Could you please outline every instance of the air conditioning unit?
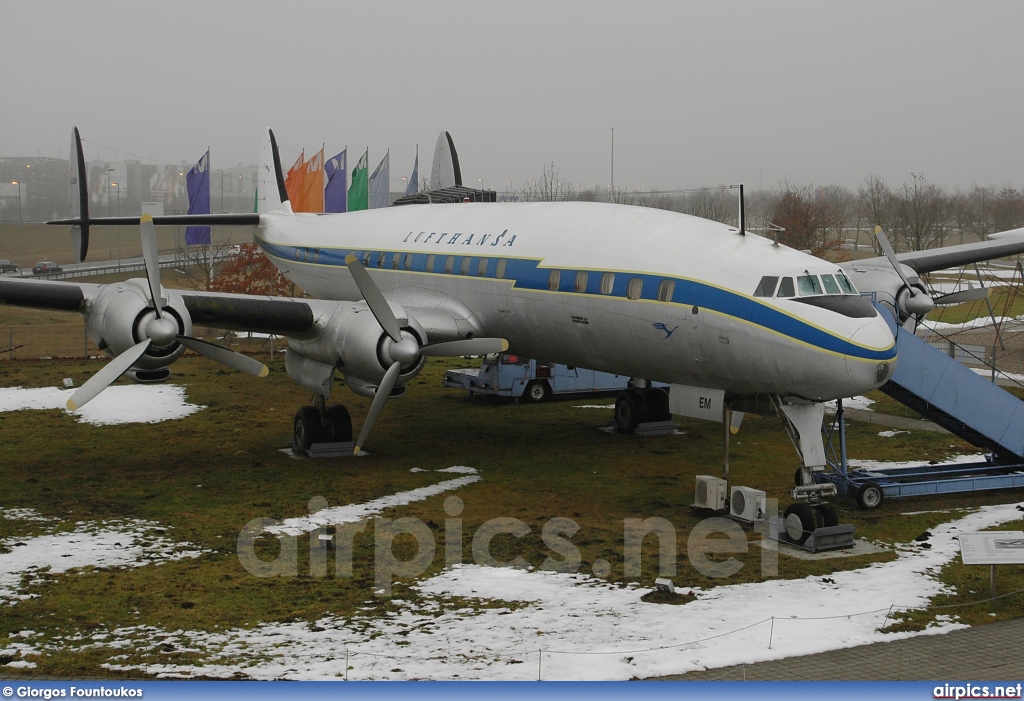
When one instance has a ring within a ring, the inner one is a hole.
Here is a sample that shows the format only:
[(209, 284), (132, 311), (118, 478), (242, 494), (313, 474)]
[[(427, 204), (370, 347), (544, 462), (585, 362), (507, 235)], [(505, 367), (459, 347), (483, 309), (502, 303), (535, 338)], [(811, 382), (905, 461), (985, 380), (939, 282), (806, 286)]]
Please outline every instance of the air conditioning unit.
[(695, 507), (720, 511), (724, 511), (728, 489), (726, 480), (706, 475), (697, 475), (695, 490)]
[(766, 519), (765, 503), (766, 495), (764, 491), (742, 486), (736, 486), (731, 489), (730, 502), (730, 516), (739, 519), (751, 522)]

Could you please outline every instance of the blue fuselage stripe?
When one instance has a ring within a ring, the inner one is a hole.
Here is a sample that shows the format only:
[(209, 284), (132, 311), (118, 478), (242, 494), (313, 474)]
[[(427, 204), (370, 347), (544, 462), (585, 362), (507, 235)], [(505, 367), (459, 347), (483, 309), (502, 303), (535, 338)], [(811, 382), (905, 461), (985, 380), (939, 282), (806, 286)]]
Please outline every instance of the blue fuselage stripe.
[[(632, 272), (588, 270), (585, 292), (576, 292), (576, 275), (579, 270), (560, 269), (559, 292), (626, 299), (629, 281), (637, 277), (643, 281), (640, 300), (657, 301), (659, 284), (667, 280), (675, 281), (672, 303), (711, 311), (768, 329), (806, 344), (839, 354), (867, 360), (886, 361), (896, 357), (895, 343), (889, 348), (877, 350), (864, 348), (750, 297), (695, 280)], [(495, 280), (497, 261), (504, 256), (468, 256), (372, 250), (367, 269), (383, 269)], [(366, 251), (362, 250), (288, 246), (258, 240), (259, 245), (271, 256), (291, 262), (330, 266), (345, 267), (345, 257), (351, 252), (362, 261)], [(541, 261), (507, 257), (503, 282), (512, 282), (516, 288), (549, 292), (549, 278), (552, 268), (541, 268)], [(608, 295), (599, 292), (603, 273), (614, 274), (614, 282)], [(478, 267), (481, 257), (487, 260), (485, 274), (478, 277)], [(466, 276), (460, 274), (465, 257), (471, 258)], [(453, 259), (449, 274), (445, 272), (449, 256)], [(434, 257), (432, 270), (427, 270), (428, 258)], [(406, 268), (406, 256), (412, 257)]]

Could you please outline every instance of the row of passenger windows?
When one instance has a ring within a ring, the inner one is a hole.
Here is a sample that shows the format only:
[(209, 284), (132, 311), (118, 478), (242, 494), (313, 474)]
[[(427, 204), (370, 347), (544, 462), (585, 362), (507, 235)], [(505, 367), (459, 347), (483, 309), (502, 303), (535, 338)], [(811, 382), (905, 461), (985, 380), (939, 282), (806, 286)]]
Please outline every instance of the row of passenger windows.
[[(413, 254), (365, 251), (362, 255), (362, 264), (367, 267), (413, 270)], [(458, 274), (487, 277), (492, 259), (483, 257), (475, 259), (465, 255), (459, 264)], [(423, 268), (426, 272), (454, 274), (457, 256), (439, 256), (428, 254)], [(627, 299), (638, 300), (643, 296), (644, 279), (637, 277), (629, 278), (626, 288)], [(659, 283), (656, 300), (664, 302), (672, 301), (675, 287), (675, 280), (663, 280)], [(602, 295), (612, 295), (615, 283), (615, 273), (607, 272), (600, 274), (598, 290)], [(589, 271), (577, 271), (573, 280), (573, 290), (578, 293), (587, 293), (590, 276)], [(295, 260), (318, 263), (320, 255), (320, 249), (296, 249)], [(548, 288), (551, 292), (561, 290), (562, 270), (549, 270)], [(494, 278), (505, 279), (508, 259), (497, 259), (491, 274)], [(763, 286), (768, 278), (763, 278)]]
[(786, 298), (821, 295), (859, 294), (845, 274), (841, 273), (831, 274), (814, 275), (808, 274), (795, 277), (763, 276), (754, 294), (755, 297), (769, 297)]

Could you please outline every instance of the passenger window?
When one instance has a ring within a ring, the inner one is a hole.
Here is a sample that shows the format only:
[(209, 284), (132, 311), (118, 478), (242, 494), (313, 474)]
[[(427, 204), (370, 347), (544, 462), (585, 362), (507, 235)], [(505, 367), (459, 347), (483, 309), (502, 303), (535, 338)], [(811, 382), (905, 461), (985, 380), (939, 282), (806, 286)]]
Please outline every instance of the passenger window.
[(364, 254), (362, 258), (362, 263), (364, 267), (369, 267), (370, 263), (371, 256), (371, 252), (367, 250)]
[(588, 273), (585, 271), (580, 271), (576, 274), (574, 288), (577, 293), (585, 293), (586, 291), (588, 279)]
[(320, 249), (314, 249), (313, 260), (314, 263), (318, 263), (320, 255)]
[(632, 300), (639, 299), (642, 293), (643, 281), (641, 278), (633, 278), (629, 280), (627, 288), (627, 297)]
[(614, 273), (603, 273), (600, 282), (600, 290), (601, 294), (608, 295), (612, 293), (614, 286)]
[(836, 278), (844, 292), (848, 294), (858, 294), (856, 289), (846, 275), (842, 273), (837, 273)]
[(757, 288), (754, 293), (754, 297), (773, 297), (778, 281), (778, 276), (763, 276)]
[(404, 262), (404, 270), (412, 270), (413, 254), (406, 252)]
[(507, 261), (506, 259), (499, 259), (496, 265), (495, 276), (496, 278), (503, 279), (506, 273)]
[(460, 270), (460, 274), (465, 275), (469, 274), (472, 261), (471, 257), (464, 257), (462, 260)]
[(821, 284), (817, 276), (813, 275), (804, 275), (797, 278), (799, 292), (801, 296), (818, 295), (822, 294)]
[(436, 257), (434, 254), (429, 254), (426, 259), (425, 272), (434, 272), (434, 269)]
[(454, 269), (454, 256), (448, 256), (445, 261), (444, 273), (451, 274)]
[(828, 274), (826, 274), (821, 276), (822, 283), (826, 294), (842, 294), (840, 289), (833, 276)]
[(301, 261), (301, 251), (302, 249), (297, 248), (296, 247), (294, 256), (296, 261)]
[(385, 266), (386, 252), (380, 252), (378, 256), (376, 268), (381, 268)]
[(783, 277), (779, 287), (776, 296), (780, 298), (790, 298), (795, 296), (795, 290), (793, 278), (789, 277)]
[(550, 291), (558, 291), (560, 284), (560, 270), (552, 270), (549, 272), (548, 285)]
[(392, 269), (396, 270), (400, 268), (401, 258), (401, 253), (394, 253), (392, 257)]
[(658, 300), (662, 302), (669, 302), (673, 300), (675, 281), (671, 280), (664, 280), (659, 284), (658, 293)]
[(488, 262), (488, 258), (480, 258), (477, 269), (477, 276), (486, 276), (487, 272)]

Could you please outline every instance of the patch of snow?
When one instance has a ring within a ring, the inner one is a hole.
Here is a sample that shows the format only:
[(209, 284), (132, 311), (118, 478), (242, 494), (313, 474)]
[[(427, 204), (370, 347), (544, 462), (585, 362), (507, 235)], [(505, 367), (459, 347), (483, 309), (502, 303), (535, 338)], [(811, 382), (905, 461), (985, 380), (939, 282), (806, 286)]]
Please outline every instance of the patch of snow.
[[(921, 608), (947, 588), (936, 574), (959, 554), (958, 536), (1019, 519), (1016, 504), (981, 507), (975, 512), (931, 529), (930, 549), (899, 547), (896, 561), (830, 574), (828, 583), (821, 576), (720, 586), (706, 592), (695, 588), (696, 600), (675, 607), (643, 602), (640, 597), (651, 590), (634, 586), (621, 588), (584, 575), (492, 568), (473, 565), (457, 566), (416, 585), (419, 602), (398, 604), (399, 610), (383, 619), (362, 612), (345, 618), (328, 616), (314, 622), (275, 623), (221, 632), (165, 631), (147, 625), (110, 630), (112, 641), (89, 642), (89, 646), (155, 652), (162, 643), (196, 653), (199, 662), (188, 664), (129, 663), (122, 658), (103, 666), (113, 670), (140, 670), (166, 677), (242, 675), (254, 679), (335, 679), (346, 676), (343, 660), (350, 662), (349, 679), (447, 679), (536, 680), (539, 665), (545, 680), (623, 680), (764, 661), (911, 637), (922, 633), (886, 632), (884, 625), (900, 610)], [(965, 626), (944, 615), (922, 634), (937, 634)], [(485, 607), (451, 610), (450, 596), (479, 600)]]
[[(871, 411), (871, 406), (875, 401), (863, 396), (857, 396), (849, 398), (844, 398), (843, 403), (844, 409), (849, 409), (866, 410)], [(825, 403), (826, 410), (835, 413), (837, 410), (837, 401), (833, 400)]]
[(890, 438), (900, 434), (910, 434), (910, 431), (900, 430), (890, 430), (888, 431), (879, 432), (877, 435), (881, 437)]
[(80, 522), (74, 531), (57, 533), (25, 538), (10, 538), (0, 541), (0, 545), (11, 552), (0, 553), (0, 602), (27, 598), (19, 592), (23, 576), (37, 574), (47, 570), (53, 575), (84, 567), (129, 567), (200, 556), (201, 552), (184, 543), (177, 543), (152, 531), (163, 528), (157, 523), (141, 520), (97, 522)]
[[(850, 468), (861, 468), (869, 470), (898, 469), (917, 467), (927, 464), (926, 461), (921, 460), (909, 461), (883, 461), (848, 459), (847, 463)], [(940, 462), (943, 464), (960, 464), (984, 461), (985, 453), (978, 453), (976, 454), (965, 454), (948, 456)]]
[(474, 468), (466, 466), (454, 466), (442, 469), (434, 470), (435, 472), (444, 473), (467, 474), (478, 474), (478, 470)]
[[(185, 388), (177, 385), (118, 385), (109, 387), (74, 414), (80, 422), (96, 425), (108, 425), (128, 423), (152, 423), (186, 417), (206, 407), (185, 402)], [(17, 388), (0, 388), (0, 412), (28, 409), (61, 409), (67, 412), (66, 403), (76, 390), (52, 387), (34, 388)]]
[(585, 409), (605, 409), (612, 410), (616, 407), (614, 403), (613, 404), (601, 405), (574, 405), (573, 409), (574, 408)]
[[(360, 504), (353, 504), (322, 509), (309, 516), (286, 519), (279, 524), (264, 528), (265, 532), (276, 535), (301, 535), (323, 527), (344, 523), (357, 522), (379, 513), (384, 510), (417, 501), (421, 501), (435, 495), (454, 490), (481, 480), (477, 473), (469, 476), (445, 481), (424, 487), (386, 496)], [(457, 466), (436, 472), (454, 472), (477, 471), (472, 468)]]

